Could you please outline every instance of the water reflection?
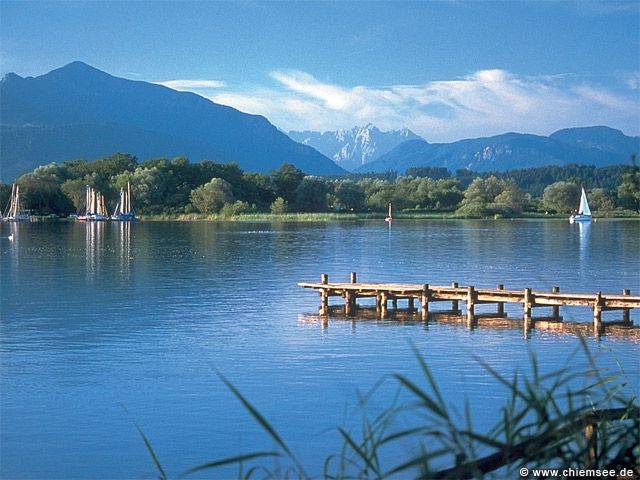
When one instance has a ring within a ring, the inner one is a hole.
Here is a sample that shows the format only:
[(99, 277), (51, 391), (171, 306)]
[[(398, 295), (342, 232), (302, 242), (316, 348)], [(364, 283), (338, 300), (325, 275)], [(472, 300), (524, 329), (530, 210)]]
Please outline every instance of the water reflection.
[(114, 228), (116, 229), (118, 240), (118, 257), (120, 266), (120, 270), (123, 280), (129, 280), (131, 273), (131, 262), (133, 258), (131, 248), (131, 222), (127, 221), (123, 221), (114, 223)]
[(97, 274), (99, 273), (102, 265), (105, 253), (104, 241), (105, 241), (104, 235), (106, 226), (106, 222), (86, 222), (85, 227), (85, 240), (86, 274), (87, 282), (93, 283)]

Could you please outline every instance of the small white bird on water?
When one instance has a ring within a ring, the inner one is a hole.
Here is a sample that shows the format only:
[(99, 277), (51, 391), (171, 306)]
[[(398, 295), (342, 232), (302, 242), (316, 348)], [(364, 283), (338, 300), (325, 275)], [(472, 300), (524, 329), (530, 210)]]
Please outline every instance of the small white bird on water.
[(9, 241), (13, 241), (14, 240), (14, 236), (15, 235), (11, 234), (7, 237)]

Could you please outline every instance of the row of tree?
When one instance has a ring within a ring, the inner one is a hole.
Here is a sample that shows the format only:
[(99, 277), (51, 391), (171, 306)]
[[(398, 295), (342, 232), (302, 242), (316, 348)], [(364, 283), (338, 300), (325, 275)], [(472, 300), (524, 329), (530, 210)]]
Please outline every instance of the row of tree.
[[(310, 177), (291, 165), (285, 165), (268, 175), (244, 172), (235, 164), (221, 164), (208, 161), (193, 164), (184, 158), (148, 160), (140, 163), (130, 154), (116, 154), (90, 162), (77, 160), (43, 166), (18, 178), (23, 204), (26, 208), (38, 213), (64, 216), (85, 210), (85, 189), (88, 184), (102, 192), (110, 206), (115, 205), (119, 189), (131, 181), (136, 210), (142, 214), (220, 213), (230, 215), (248, 212), (384, 212), (389, 202), (393, 202), (397, 210), (455, 212), (466, 217), (516, 216), (526, 211), (566, 213), (575, 209), (579, 200), (581, 184), (591, 187), (589, 198), (593, 210), (606, 213), (618, 208), (640, 211), (640, 170), (636, 165), (602, 168), (575, 166), (528, 169), (496, 174), (479, 174), (462, 170), (452, 176), (442, 168), (415, 169), (402, 176), (392, 173), (341, 178)], [(6, 205), (10, 192), (10, 185), (0, 184), (0, 202)]]

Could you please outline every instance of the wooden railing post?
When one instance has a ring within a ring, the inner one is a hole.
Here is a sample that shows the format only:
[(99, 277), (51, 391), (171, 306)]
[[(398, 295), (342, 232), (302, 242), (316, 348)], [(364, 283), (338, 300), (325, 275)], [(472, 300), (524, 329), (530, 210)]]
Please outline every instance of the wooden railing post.
[[(453, 300), (451, 303), (451, 308), (456, 314), (459, 309), (459, 304), (458, 300)], [(452, 282), (451, 286), (453, 287), (451, 288), (458, 288), (458, 282)]]
[[(552, 309), (552, 317), (557, 318), (560, 316), (560, 307), (558, 306), (553, 306)], [(552, 289), (552, 293), (559, 293), (560, 291), (560, 287), (558, 286), (554, 286)]]
[[(498, 302), (497, 307), (497, 315), (500, 316), (504, 316), (504, 303), (502, 302)], [(497, 290), (504, 290), (504, 285), (502, 284), (498, 284), (497, 286)]]
[[(630, 309), (623, 309), (622, 316), (622, 320), (627, 323), (631, 323), (630, 314)], [(624, 296), (629, 296), (631, 293), (630, 289), (623, 289), (622, 294)]]

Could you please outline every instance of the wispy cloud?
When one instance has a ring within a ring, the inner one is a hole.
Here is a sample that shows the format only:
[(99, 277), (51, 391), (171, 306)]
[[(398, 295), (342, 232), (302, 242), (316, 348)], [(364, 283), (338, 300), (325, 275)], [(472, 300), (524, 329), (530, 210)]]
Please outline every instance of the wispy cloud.
[(275, 85), (268, 88), (263, 87), (237, 91), (225, 90), (208, 95), (213, 101), (232, 106), (246, 112), (264, 115), (283, 129), (300, 129), (330, 130), (371, 122), (384, 129), (394, 129), (407, 126), (431, 141), (448, 141), (466, 137), (488, 135), (511, 131), (518, 131), (545, 134), (567, 126), (607, 124), (637, 135), (640, 121), (640, 99), (628, 81), (618, 81), (616, 88), (607, 88), (595, 83), (588, 83), (573, 75), (520, 76), (500, 69), (478, 71), (461, 78), (410, 85), (394, 85), (382, 87), (357, 86), (349, 87), (321, 81), (306, 72), (298, 71), (274, 71), (269, 74)]
[(226, 87), (225, 81), (215, 80), (208, 80), (198, 79), (194, 80), (182, 79), (171, 80), (155, 82), (155, 83), (177, 90), (186, 91), (204, 89), (214, 89)]

